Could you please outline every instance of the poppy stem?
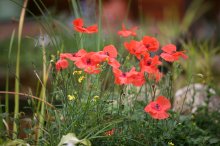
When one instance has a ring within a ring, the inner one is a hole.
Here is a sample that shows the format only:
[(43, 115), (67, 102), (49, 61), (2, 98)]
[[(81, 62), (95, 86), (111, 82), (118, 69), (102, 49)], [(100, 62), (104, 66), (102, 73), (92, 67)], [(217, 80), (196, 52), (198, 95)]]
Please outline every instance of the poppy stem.
[[(135, 97), (134, 103), (136, 103), (138, 97), (141, 92), (143, 86), (141, 86), (138, 92)], [(132, 114), (134, 111), (135, 105), (133, 105), (132, 110)]]
[(122, 96), (124, 95), (124, 91), (125, 85), (123, 85), (122, 84), (119, 98), (118, 105), (118, 115), (120, 115), (120, 111), (122, 110)]
[(154, 101), (155, 100), (156, 92), (156, 87), (153, 83), (152, 87), (153, 95), (152, 100)]
[(193, 80), (193, 74), (190, 78), (189, 83), (188, 81), (188, 86), (186, 92), (181, 106), (180, 113), (182, 112), (183, 108), (187, 95), (188, 92), (190, 88), (190, 86)]

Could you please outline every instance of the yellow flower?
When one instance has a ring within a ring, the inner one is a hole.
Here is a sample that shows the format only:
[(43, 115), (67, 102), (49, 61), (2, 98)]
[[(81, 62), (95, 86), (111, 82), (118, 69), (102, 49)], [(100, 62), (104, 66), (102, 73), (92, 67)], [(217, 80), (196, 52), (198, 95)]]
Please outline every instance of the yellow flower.
[(105, 58), (105, 61), (108, 62), (109, 62), (109, 58)]
[(78, 80), (79, 84), (80, 83), (85, 79), (85, 76), (80, 76)]
[(78, 75), (82, 74), (82, 71), (75, 71), (74, 70), (73, 75), (78, 74)]
[(171, 140), (169, 143), (168, 141), (168, 146), (174, 146), (174, 144)]
[(93, 97), (93, 101), (97, 101), (99, 99), (99, 95), (98, 97), (97, 95)]
[(73, 95), (68, 95), (68, 100), (70, 100), (71, 101), (76, 99), (77, 98)]

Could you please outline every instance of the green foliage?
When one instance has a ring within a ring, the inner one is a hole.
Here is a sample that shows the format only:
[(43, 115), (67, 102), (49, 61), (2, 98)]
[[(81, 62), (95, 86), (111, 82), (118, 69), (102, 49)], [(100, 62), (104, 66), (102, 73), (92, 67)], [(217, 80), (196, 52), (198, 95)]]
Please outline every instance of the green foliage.
[[(182, 62), (182, 66), (187, 78), (189, 79), (193, 77), (195, 81), (195, 82), (199, 82), (210, 85), (214, 88), (217, 89), (218, 84), (219, 80), (219, 76), (214, 74), (213, 71), (213, 58), (219, 54), (219, 47), (215, 45), (215, 43), (210, 42), (212, 41), (207, 40), (207, 41), (200, 42), (202, 41), (194, 41), (182, 42), (184, 48), (186, 48), (188, 53), (189, 59), (184, 62)], [(198, 75), (196, 78), (192, 76), (195, 76), (199, 74), (203, 76), (198, 77)]]

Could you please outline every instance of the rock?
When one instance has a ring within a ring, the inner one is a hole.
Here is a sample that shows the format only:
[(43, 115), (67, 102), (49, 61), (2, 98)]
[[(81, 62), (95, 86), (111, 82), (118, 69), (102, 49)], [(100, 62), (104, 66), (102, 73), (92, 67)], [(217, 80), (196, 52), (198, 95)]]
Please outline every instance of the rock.
[[(201, 106), (205, 106), (207, 101), (209, 100), (208, 106), (209, 110), (214, 111), (218, 110), (219, 112), (220, 110), (220, 97), (216, 95), (216, 92), (211, 88), (209, 89), (207, 85), (204, 85), (199, 83), (195, 83), (188, 86), (186, 86), (176, 91), (174, 101), (173, 107), (174, 111), (180, 112), (183, 113), (193, 113)], [(210, 95), (209, 97), (207, 96)]]
[(220, 56), (217, 56), (217, 55), (213, 57), (212, 60), (212, 71), (215, 73), (213, 74), (219, 75), (220, 73)]

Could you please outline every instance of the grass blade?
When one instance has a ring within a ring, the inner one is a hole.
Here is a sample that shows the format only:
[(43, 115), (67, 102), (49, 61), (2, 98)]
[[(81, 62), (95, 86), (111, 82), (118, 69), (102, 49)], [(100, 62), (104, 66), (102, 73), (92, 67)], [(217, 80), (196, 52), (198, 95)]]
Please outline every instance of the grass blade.
[[(8, 62), (10, 60), (12, 47), (13, 45), (15, 33), (15, 30), (13, 30), (12, 35), (10, 41), (9, 49), (8, 58)], [(5, 113), (8, 114), (9, 112), (9, 98), (8, 94), (5, 94)], [(7, 71), (6, 76), (6, 91), (10, 90), (9, 89), (9, 68), (10, 64), (9, 62)], [(9, 116), (7, 116), (6, 121), (8, 124), (9, 120)]]
[(97, 44), (97, 51), (101, 50), (100, 49), (101, 41), (102, 30), (101, 32), (102, 28), (102, 0), (99, 0), (99, 16), (98, 20), (99, 18), (98, 23), (98, 29)]
[[(29, 0), (24, 0), (23, 7), (21, 11), (20, 20), (19, 20), (18, 37), (18, 48), (17, 52), (16, 67), (16, 71), (15, 88), (15, 92), (18, 93), (19, 93), (19, 83), (20, 67), (20, 55), (21, 43), (22, 33), (24, 21), (26, 9), (28, 1)], [(19, 107), (19, 95), (17, 94), (15, 95), (15, 99), (14, 116), (14, 120), (18, 119)], [(13, 123), (13, 139), (16, 139), (17, 137), (17, 135), (18, 129), (16, 124), (15, 121)]]

